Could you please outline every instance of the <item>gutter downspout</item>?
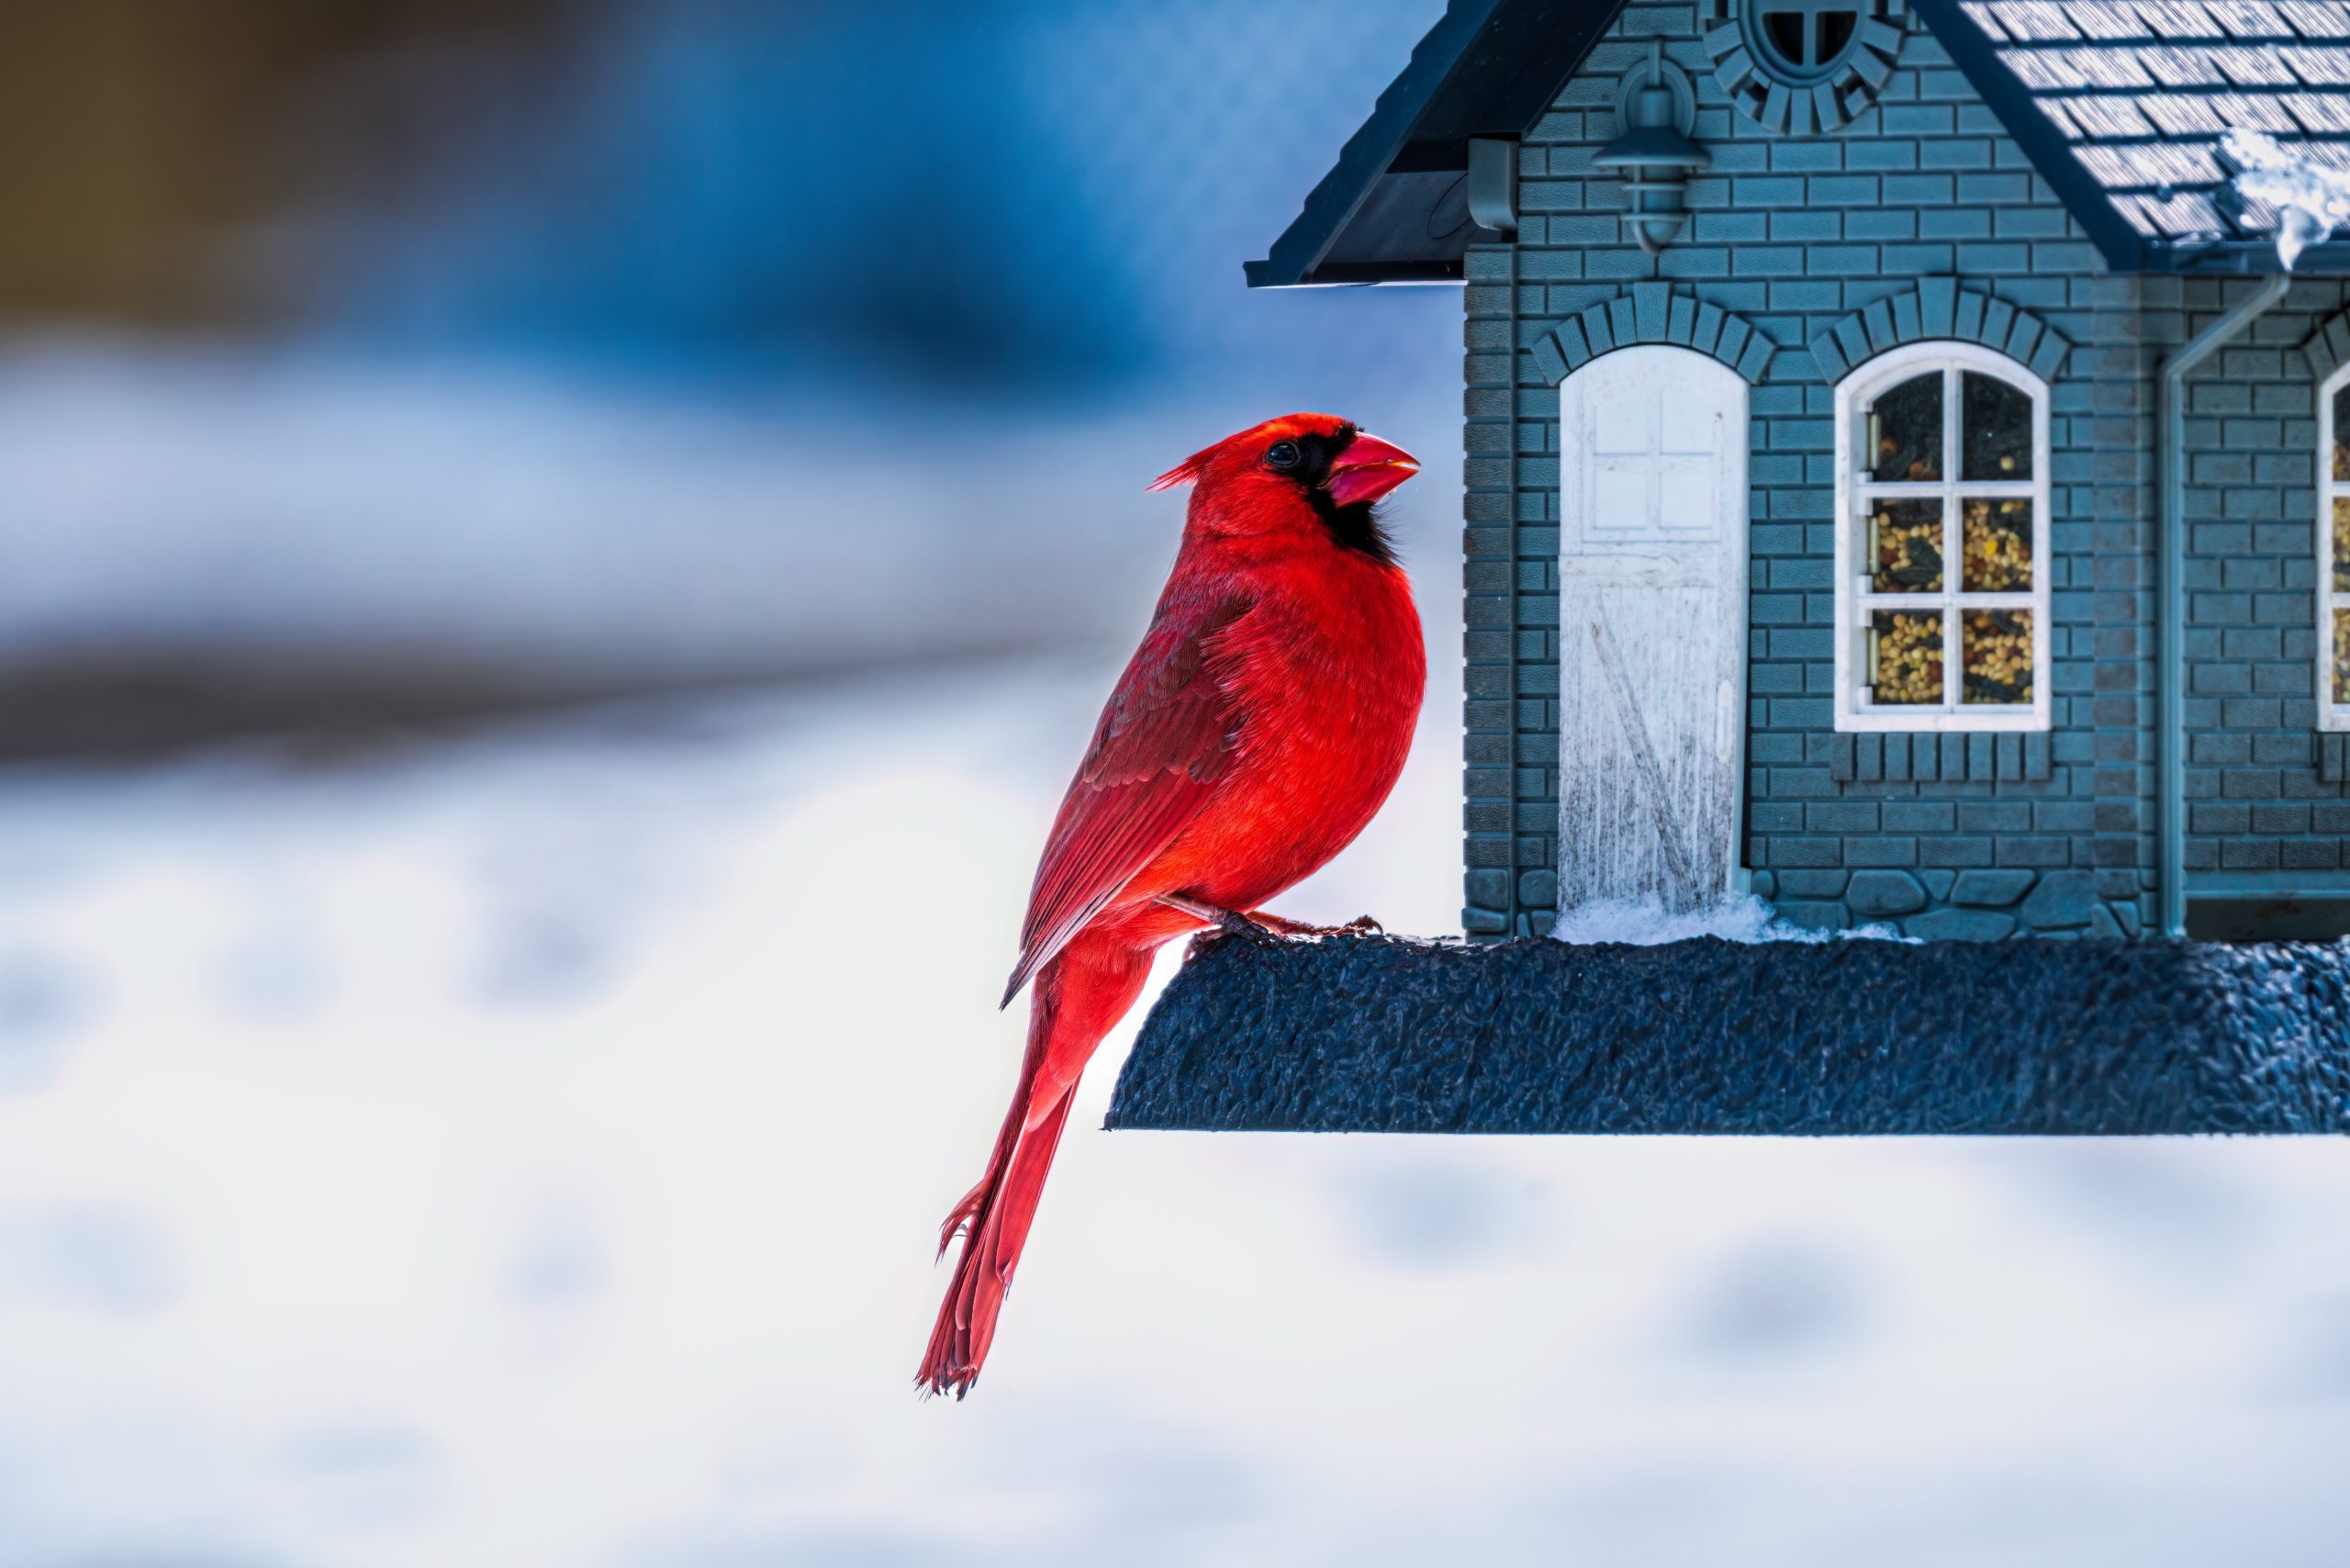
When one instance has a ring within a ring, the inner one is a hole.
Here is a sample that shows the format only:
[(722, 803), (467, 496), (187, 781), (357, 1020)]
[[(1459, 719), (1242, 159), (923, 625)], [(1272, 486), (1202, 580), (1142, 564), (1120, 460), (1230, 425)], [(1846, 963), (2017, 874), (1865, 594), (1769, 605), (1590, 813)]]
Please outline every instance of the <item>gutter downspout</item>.
[(2249, 296), (2194, 336), (2164, 363), (2159, 380), (2163, 474), (2159, 634), (2160, 656), (2159, 908), (2163, 932), (2173, 936), (2184, 935), (2184, 785), (2186, 742), (2183, 710), (2185, 678), (2185, 491), (2187, 479), (2185, 378), (2188, 373), (2280, 300), (2293, 280), (2288, 272), (2266, 277)]

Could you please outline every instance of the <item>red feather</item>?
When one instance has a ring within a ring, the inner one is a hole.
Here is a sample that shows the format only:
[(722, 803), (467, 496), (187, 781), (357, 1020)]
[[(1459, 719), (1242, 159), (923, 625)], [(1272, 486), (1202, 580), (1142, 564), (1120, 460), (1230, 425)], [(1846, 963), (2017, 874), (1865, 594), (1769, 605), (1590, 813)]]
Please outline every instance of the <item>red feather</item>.
[(1204, 602), (1169, 596), (1106, 705), (1088, 751), (1061, 805), (1034, 884), (1016, 964), (1002, 1000), (1007, 1005), (1034, 970), (1048, 960), (1143, 868), (1160, 854), (1209, 800), (1239, 745), (1242, 715), (1227, 682), (1231, 659), (1218, 659), (1220, 638), (1248, 610), (1248, 599), (1237, 596)]

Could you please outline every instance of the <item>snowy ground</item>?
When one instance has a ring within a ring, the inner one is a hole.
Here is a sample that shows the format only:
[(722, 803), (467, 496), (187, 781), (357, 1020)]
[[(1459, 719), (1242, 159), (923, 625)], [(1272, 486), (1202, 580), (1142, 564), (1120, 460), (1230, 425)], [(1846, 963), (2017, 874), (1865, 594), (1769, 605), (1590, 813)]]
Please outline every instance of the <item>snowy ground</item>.
[[(1010, 1081), (1021, 1022), (991, 1008), (1041, 828), (1109, 672), (1028, 664), (695, 707), (635, 708), (311, 770), (246, 752), (140, 773), (15, 775), (0, 784), (0, 1563), (677, 1568), (767, 1563), (2335, 1563), (2350, 1527), (2350, 1147), (2341, 1142), (2041, 1144), (1353, 1139), (1098, 1133), (1110, 1060), (1089, 1081), (988, 1376), (968, 1405), (918, 1404), (908, 1383), (939, 1289), (929, 1238), (982, 1157)], [(1404, 792), (1365, 844), (1290, 902), (1293, 913), (1447, 929), (1454, 906), (1449, 727), (1435, 722)]]

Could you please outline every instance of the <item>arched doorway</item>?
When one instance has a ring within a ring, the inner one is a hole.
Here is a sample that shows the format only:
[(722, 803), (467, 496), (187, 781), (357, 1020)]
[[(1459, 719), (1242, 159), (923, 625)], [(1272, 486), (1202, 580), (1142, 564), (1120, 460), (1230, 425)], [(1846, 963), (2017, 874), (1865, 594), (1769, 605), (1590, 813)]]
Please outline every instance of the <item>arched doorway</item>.
[(1738, 877), (1744, 754), (1748, 616), (1748, 386), (1719, 361), (1682, 347), (1642, 345), (1610, 353), (1571, 373), (1561, 385), (1560, 909), (1653, 894), (1673, 911), (1701, 907), (1731, 890)]

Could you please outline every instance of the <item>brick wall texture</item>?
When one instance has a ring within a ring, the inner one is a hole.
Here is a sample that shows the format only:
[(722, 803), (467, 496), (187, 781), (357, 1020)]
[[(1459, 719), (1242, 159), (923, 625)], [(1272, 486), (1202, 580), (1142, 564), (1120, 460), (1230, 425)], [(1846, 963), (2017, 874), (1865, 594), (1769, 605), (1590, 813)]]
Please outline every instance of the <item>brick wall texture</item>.
[[(2246, 282), (2113, 275), (1931, 36), (1912, 24), (1878, 106), (1834, 134), (1774, 135), (1737, 112), (1714, 82), (1691, 5), (1631, 4), (1521, 146), (1517, 239), (1468, 251), (1466, 299), (1466, 929), (1486, 936), (1545, 931), (1554, 916), (1558, 756), (1558, 330), (1654, 282), (1742, 320), (1772, 347), (1751, 365), (1750, 684), (1746, 858), (1759, 890), (1793, 921), (1818, 927), (1887, 923), (1925, 936), (2134, 934), (2153, 925), (2157, 860), (2157, 372), (2167, 352), (2243, 296)], [(2073, 345), (2052, 381), (2052, 731), (2031, 767), (1940, 766), (1852, 769), (1832, 729), (1834, 382), (1807, 345), (1856, 310), (1915, 293), (1930, 278), (2009, 304)], [(2314, 683), (2316, 425), (2309, 342), (2346, 303), (2339, 282), (2310, 279), (2188, 381), (2188, 865), (2190, 883), (2350, 889), (2350, 795), (2319, 773)], [(1592, 172), (1592, 155), (1617, 131), (1612, 104), (1619, 75), (1643, 62), (1653, 37), (1698, 87), (1697, 137), (1715, 162), (1688, 185), (1689, 223), (1654, 260), (1623, 232), (1621, 182)]]

